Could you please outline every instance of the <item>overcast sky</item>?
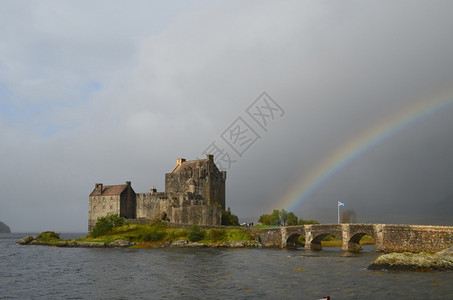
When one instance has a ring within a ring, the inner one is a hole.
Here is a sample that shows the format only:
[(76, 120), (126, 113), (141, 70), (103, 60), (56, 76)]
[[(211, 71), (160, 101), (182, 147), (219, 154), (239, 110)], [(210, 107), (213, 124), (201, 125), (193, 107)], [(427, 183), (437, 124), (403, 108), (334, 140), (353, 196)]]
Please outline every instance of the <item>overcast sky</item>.
[[(227, 206), (242, 219), (258, 217), (280, 207), (289, 192), (331, 156), (341, 152), (345, 145), (412, 107), (453, 99), (453, 1), (126, 1), (0, 1), (0, 219), (16, 232), (52, 230), (63, 232), (87, 231), (88, 197), (95, 183), (120, 184), (131, 180), (135, 192), (147, 192), (153, 184), (162, 192), (164, 188), (164, 174), (172, 170), (178, 157), (197, 159), (215, 142), (234, 162), (227, 170)], [(337, 200), (356, 212), (359, 221), (372, 222), (434, 224), (451, 222), (453, 194), (453, 105), (445, 105), (442, 109), (420, 118), (362, 153), (326, 181), (305, 199), (295, 199), (294, 212), (301, 218), (316, 218), (324, 222), (336, 222)], [(250, 127), (252, 142), (235, 151), (228, 144), (228, 130), (238, 125)], [(247, 113), (262, 102), (254, 102), (264, 91), (272, 98), (273, 118), (255, 120)]]

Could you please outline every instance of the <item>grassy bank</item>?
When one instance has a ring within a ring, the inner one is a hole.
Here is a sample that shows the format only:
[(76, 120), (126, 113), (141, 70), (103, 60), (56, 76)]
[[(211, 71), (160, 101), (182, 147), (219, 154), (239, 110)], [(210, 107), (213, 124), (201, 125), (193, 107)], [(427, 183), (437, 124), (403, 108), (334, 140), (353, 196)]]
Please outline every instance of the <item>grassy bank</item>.
[(213, 245), (225, 243), (231, 243), (237, 241), (248, 241), (252, 242), (256, 239), (247, 232), (240, 229), (223, 228), (209, 229), (202, 229), (198, 226), (194, 226), (190, 228), (180, 228), (168, 226), (166, 223), (160, 222), (154, 224), (128, 224), (114, 228), (108, 233), (95, 238), (90, 236), (77, 240), (77, 242), (100, 242), (109, 243), (118, 240), (123, 240), (135, 243), (137, 247), (159, 247), (180, 240), (185, 240), (191, 242), (197, 242), (202, 244)]

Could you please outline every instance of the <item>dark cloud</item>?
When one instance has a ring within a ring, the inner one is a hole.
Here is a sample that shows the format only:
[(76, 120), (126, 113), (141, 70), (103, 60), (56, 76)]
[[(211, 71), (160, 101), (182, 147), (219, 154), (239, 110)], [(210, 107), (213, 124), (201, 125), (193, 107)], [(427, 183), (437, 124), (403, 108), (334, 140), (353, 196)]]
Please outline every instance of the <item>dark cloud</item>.
[[(420, 103), (432, 103), (453, 97), (452, 83), (453, 79), (453, 41), (449, 31), (453, 24), (450, 14), (453, 4), (446, 1), (433, 5), (417, 1), (390, 1), (377, 4), (354, 1), (340, 4), (317, 2), (223, 2), (209, 3), (184, 1), (184, 6), (144, 1), (127, 7), (121, 2), (51, 2), (9, 3), (0, 13), (0, 38), (6, 42), (0, 44), (0, 129), (1, 181), (0, 218), (15, 231), (43, 230), (86, 231), (88, 198), (94, 183), (117, 184), (130, 179), (136, 192), (145, 192), (153, 185), (164, 189), (164, 173), (171, 171), (178, 156), (194, 160), (214, 140), (221, 141), (220, 135), (239, 116), (247, 117), (245, 110), (263, 91), (267, 91), (287, 113), (274, 120), (267, 132), (256, 126), (261, 138), (228, 170), (227, 205), (242, 218), (255, 217), (279, 207), (289, 192), (329, 157), (340, 152), (346, 144), (391, 118)], [(363, 222), (416, 223), (438, 223), (452, 215), (439, 208), (445, 206), (451, 213), (452, 178), (451, 105), (431, 114), (381, 142), (347, 165), (300, 204), (295, 213), (305, 218), (318, 218), (325, 222), (336, 222), (336, 201), (343, 201)]]

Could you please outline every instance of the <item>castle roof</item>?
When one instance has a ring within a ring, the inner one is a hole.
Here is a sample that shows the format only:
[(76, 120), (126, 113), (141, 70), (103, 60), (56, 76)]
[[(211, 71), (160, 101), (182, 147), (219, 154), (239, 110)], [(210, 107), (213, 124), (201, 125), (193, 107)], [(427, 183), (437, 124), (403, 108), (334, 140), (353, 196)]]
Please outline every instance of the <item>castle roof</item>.
[(202, 167), (204, 164), (208, 162), (208, 159), (201, 159), (199, 160), (183, 161), (179, 163), (178, 164), (172, 171), (171, 173), (173, 174), (176, 173), (180, 173), (184, 170), (195, 169), (198, 167)]
[(100, 185), (96, 187), (90, 195), (91, 196), (112, 196), (119, 195), (126, 189), (128, 185), (126, 184), (122, 184), (124, 185), (110, 185), (106, 186)]

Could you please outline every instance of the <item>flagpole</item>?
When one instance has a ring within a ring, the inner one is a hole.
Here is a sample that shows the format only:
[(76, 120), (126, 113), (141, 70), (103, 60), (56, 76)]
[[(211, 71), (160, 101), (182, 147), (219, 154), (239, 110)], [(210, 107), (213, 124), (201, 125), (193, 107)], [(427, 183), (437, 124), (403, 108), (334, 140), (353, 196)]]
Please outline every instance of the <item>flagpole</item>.
[(338, 202), (337, 203), (338, 217), (337, 219), (338, 223), (339, 225), (340, 223), (340, 215), (339, 208), (340, 206)]

